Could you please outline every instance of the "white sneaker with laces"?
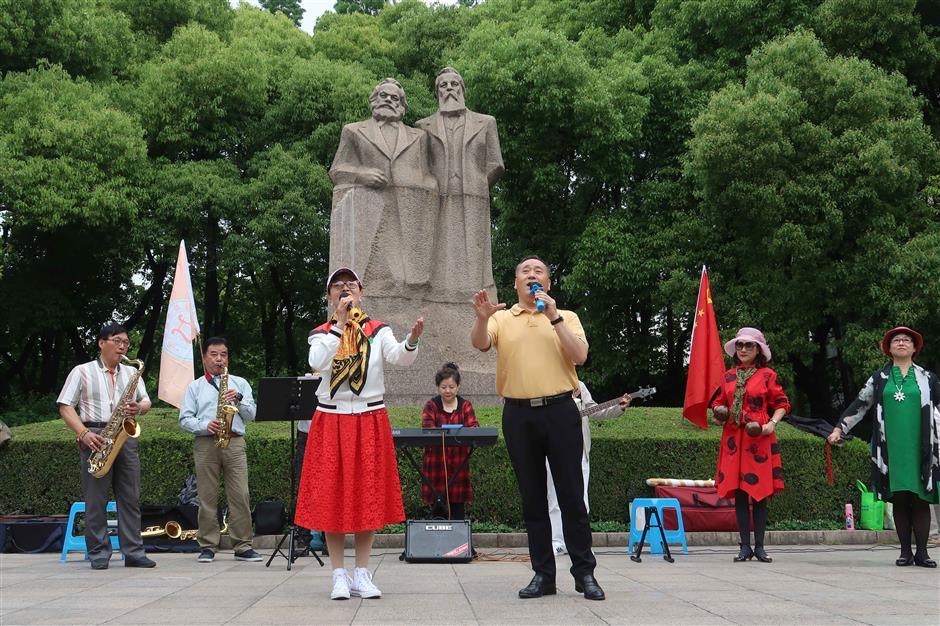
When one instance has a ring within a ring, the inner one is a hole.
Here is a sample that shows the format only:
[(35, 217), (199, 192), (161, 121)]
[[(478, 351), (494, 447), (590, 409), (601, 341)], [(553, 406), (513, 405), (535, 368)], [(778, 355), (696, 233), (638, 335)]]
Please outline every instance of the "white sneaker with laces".
[(363, 598), (380, 598), (382, 593), (372, 582), (371, 572), (366, 568), (355, 568), (353, 576), (353, 581), (350, 590), (351, 595)]
[(333, 586), (330, 598), (333, 600), (343, 600), (350, 599), (350, 595), (349, 576), (344, 568), (338, 568), (333, 570), (332, 576), (333, 580)]
[(556, 544), (554, 547), (554, 552), (556, 556), (558, 556), (567, 554), (567, 551), (564, 545)]

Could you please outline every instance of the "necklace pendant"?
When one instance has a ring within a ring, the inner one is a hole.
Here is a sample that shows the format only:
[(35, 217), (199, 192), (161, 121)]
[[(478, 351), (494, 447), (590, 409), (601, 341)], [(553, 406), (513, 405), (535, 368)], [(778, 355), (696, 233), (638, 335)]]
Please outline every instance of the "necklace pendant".
[(894, 399), (899, 403), (904, 401), (906, 396), (905, 395), (902, 391), (898, 390), (894, 395)]

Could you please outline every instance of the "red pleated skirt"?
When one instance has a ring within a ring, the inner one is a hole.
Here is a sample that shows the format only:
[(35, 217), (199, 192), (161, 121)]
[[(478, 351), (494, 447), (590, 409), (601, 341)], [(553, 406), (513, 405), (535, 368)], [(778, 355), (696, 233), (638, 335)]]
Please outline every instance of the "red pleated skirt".
[(306, 528), (328, 532), (350, 533), (368, 530), (378, 530), (389, 524), (405, 520), (397, 459), (388, 415), (385, 408), (360, 414), (338, 414), (316, 411), (313, 416), (308, 436), (294, 522)]

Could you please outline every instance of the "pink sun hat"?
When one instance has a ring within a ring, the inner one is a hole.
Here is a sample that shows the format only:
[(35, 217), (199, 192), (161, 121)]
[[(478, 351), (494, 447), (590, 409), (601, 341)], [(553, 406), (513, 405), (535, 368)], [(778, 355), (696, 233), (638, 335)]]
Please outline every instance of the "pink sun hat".
[(759, 346), (764, 357), (769, 361), (771, 360), (771, 351), (761, 331), (755, 328), (749, 327), (744, 327), (739, 329), (735, 337), (724, 344), (724, 350), (728, 355), (733, 357), (735, 354), (735, 344), (740, 341), (749, 342), (753, 342)]

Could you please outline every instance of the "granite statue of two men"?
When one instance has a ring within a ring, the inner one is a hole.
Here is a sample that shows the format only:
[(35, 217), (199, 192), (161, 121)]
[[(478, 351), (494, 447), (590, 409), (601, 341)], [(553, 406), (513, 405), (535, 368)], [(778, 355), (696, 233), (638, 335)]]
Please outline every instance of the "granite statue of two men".
[(356, 267), (371, 294), (443, 302), (468, 302), (479, 289), (493, 290), (489, 189), (504, 171), (495, 118), (466, 109), (463, 79), (453, 68), (443, 68), (434, 81), (440, 108), (436, 113), (417, 122), (414, 129), (401, 122), (407, 110), (406, 94), (398, 81), (388, 78), (377, 85), (369, 99), (373, 119), (345, 125), (330, 172), (334, 187), (331, 227), (330, 267)]

